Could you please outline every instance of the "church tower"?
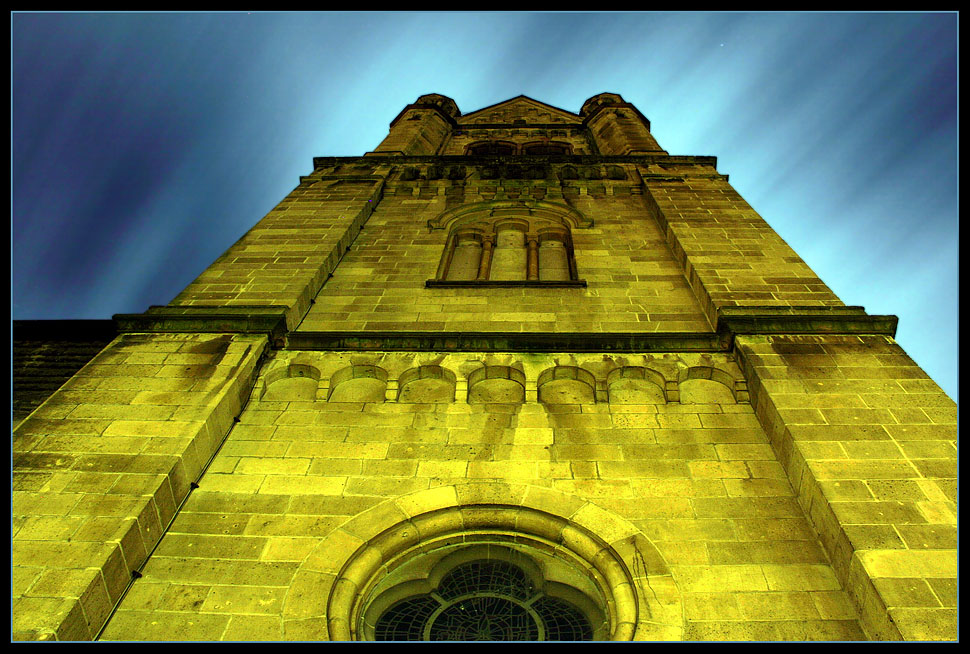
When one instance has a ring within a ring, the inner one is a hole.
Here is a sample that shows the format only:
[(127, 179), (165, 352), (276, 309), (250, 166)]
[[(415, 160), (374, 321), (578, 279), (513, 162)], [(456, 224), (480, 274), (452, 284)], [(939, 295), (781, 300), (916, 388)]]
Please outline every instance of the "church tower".
[(359, 157), (319, 157), (297, 187), (169, 304), (114, 318), (118, 336), (18, 426), (13, 434), (13, 638), (17, 640), (955, 640), (957, 636), (956, 406), (893, 340), (897, 319), (845, 305), (743, 199), (709, 156), (670, 155), (652, 137), (648, 119), (619, 95), (605, 92), (586, 101), (577, 114), (522, 96), (465, 114), (445, 95), (423, 95), (399, 113), (381, 144)]

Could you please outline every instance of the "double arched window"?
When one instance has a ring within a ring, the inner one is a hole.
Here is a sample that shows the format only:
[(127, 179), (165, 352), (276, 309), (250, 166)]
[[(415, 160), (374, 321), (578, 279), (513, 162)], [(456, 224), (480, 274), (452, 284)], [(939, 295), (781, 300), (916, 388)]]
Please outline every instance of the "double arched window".
[(428, 285), (509, 284), (542, 285), (547, 284), (585, 286), (585, 282), (579, 279), (573, 251), (571, 225), (587, 226), (585, 220), (558, 209), (505, 203), (491, 206), (474, 206), (461, 210), (458, 215), (443, 216), (431, 222), (431, 228), (438, 226), (448, 229), (448, 234), (435, 279), (429, 280)]
[(572, 150), (570, 144), (564, 142), (548, 141), (542, 141), (518, 145), (514, 143), (505, 141), (484, 141), (467, 145), (466, 154), (475, 156), (488, 155), (566, 155), (571, 154)]
[(536, 143), (526, 144), (522, 146), (522, 154), (529, 155), (565, 155), (570, 154), (570, 147), (567, 143), (549, 142)]
[(565, 282), (578, 280), (569, 228), (563, 225), (535, 219), (502, 217), (458, 226), (451, 231), (439, 268), (437, 280), (453, 282), (489, 281), (504, 282)]
[(467, 154), (476, 156), (487, 155), (512, 155), (516, 153), (516, 148), (515, 144), (511, 143), (495, 141), (476, 143), (468, 146), (467, 150)]

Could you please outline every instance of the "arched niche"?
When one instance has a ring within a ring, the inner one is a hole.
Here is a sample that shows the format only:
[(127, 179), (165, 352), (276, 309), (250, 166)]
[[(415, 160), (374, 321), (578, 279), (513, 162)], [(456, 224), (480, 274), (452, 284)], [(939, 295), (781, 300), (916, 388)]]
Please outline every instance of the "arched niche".
[(579, 180), (579, 175), (578, 170), (573, 166), (569, 165), (565, 165), (560, 168), (559, 175), (560, 180)]
[(371, 365), (355, 365), (341, 369), (333, 374), (330, 381), (330, 394), (327, 401), (338, 403), (383, 402), (385, 397), (387, 374), (382, 368)]
[(296, 401), (315, 401), (320, 377), (320, 371), (312, 365), (294, 363), (274, 369), (266, 375), (260, 400), (267, 401), (287, 402)]
[(663, 375), (655, 370), (639, 366), (626, 366), (614, 370), (607, 376), (608, 396), (610, 404), (666, 404), (666, 399), (665, 389), (666, 385)]
[(538, 229), (538, 271), (539, 279), (543, 281), (559, 281), (571, 279), (574, 266), (571, 262), (569, 234), (560, 228), (552, 227)]
[(681, 404), (733, 404), (737, 402), (735, 394), (735, 380), (732, 375), (718, 368), (710, 366), (693, 366), (681, 372), (679, 384), (680, 400)]
[(475, 280), (479, 275), (485, 237), (482, 230), (471, 227), (465, 227), (456, 231), (452, 238), (453, 245), (449, 253), (447, 264), (442, 264), (446, 272), (443, 273), (449, 281), (466, 281)]
[(466, 155), (471, 156), (500, 156), (513, 155), (517, 153), (518, 148), (515, 142), (494, 140), (481, 141), (470, 144), (466, 147)]
[(558, 366), (542, 371), (537, 381), (538, 399), (542, 404), (586, 404), (595, 402), (595, 380), (592, 374), (581, 368), (573, 366)]
[(448, 403), (454, 401), (455, 395), (456, 377), (451, 371), (436, 365), (424, 365), (404, 371), (398, 378), (398, 395), (397, 402), (402, 403)]
[(525, 374), (514, 368), (507, 366), (484, 366), (471, 373), (468, 377), (468, 404), (487, 404), (491, 403), (514, 404), (521, 404), (525, 398)]
[(626, 179), (626, 174), (622, 167), (617, 165), (607, 165), (606, 168), (606, 174), (609, 179), (614, 180), (622, 180)]
[(528, 250), (526, 240), (526, 236), (530, 228), (527, 222), (509, 217), (495, 222), (493, 227), (494, 231), (494, 244), (491, 263), (489, 270), (489, 279), (497, 281), (519, 281), (526, 280), (528, 275)]

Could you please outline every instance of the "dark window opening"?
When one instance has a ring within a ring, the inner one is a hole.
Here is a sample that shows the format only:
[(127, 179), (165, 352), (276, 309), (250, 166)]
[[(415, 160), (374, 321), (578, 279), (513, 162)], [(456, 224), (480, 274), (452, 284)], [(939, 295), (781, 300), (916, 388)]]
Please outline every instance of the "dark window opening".
[(459, 565), (444, 577), (435, 592), (405, 599), (393, 605), (378, 618), (375, 627), (375, 639), (380, 641), (592, 641), (593, 631), (589, 620), (578, 608), (563, 600), (538, 591), (527, 575), (515, 565), (503, 561), (481, 560)]
[(474, 144), (468, 147), (468, 154), (477, 156), (486, 155), (511, 155), (515, 153), (515, 149), (513, 145), (504, 143), (481, 143), (479, 144)]
[(535, 144), (524, 146), (523, 150), (524, 154), (531, 155), (566, 155), (570, 153), (569, 145), (556, 143), (544, 143), (542, 144)]

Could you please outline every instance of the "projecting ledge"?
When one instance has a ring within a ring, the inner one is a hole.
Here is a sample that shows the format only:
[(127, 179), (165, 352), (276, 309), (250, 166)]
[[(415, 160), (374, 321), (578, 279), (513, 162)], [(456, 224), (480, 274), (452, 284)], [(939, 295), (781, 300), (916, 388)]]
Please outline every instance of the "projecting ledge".
[(462, 288), (473, 287), (496, 288), (533, 287), (540, 288), (586, 288), (588, 283), (584, 280), (459, 280), (444, 280), (430, 279), (425, 282), (426, 288)]
[(724, 336), (708, 333), (578, 333), (400, 332), (296, 332), (287, 334), (286, 349), (296, 350), (401, 351), (441, 351), (562, 352), (724, 352), (729, 346)]
[(891, 315), (867, 315), (863, 307), (853, 306), (831, 307), (807, 306), (759, 306), (755, 307), (723, 307), (718, 311), (717, 332), (731, 335), (744, 334), (877, 334), (895, 337), (899, 317)]
[(225, 306), (153, 306), (141, 314), (115, 314), (113, 319), (119, 333), (146, 332), (176, 333), (187, 332), (222, 333), (264, 333), (269, 335), (274, 342), (282, 338), (286, 331), (286, 307), (275, 306), (247, 305)]

